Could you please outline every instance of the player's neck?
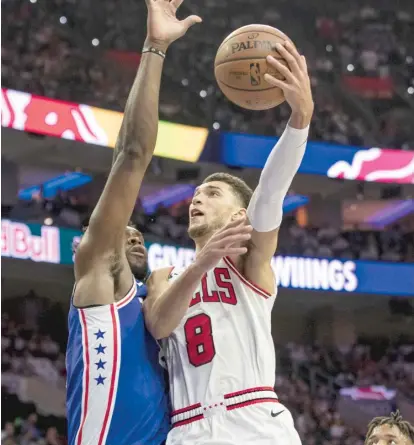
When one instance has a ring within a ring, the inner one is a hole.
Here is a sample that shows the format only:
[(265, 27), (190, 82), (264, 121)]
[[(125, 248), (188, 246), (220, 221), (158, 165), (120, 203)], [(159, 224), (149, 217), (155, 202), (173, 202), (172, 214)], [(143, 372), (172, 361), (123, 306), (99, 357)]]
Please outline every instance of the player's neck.
[(201, 251), (210, 238), (211, 238), (212, 234), (207, 234), (194, 240), (195, 245), (196, 255)]

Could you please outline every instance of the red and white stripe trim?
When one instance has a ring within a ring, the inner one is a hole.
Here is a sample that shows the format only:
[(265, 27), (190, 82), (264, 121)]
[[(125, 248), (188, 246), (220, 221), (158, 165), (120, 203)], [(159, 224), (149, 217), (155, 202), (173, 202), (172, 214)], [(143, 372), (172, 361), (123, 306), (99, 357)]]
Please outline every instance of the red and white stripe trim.
[(245, 285), (254, 291), (261, 296), (267, 299), (268, 298), (272, 296), (272, 294), (261, 288), (243, 276), (237, 269), (235, 265), (232, 260), (228, 257), (224, 257), (223, 259), (226, 264), (232, 272), (234, 272)]
[(82, 397), (81, 418), (76, 440), (76, 445), (81, 445), (82, 443), (83, 430), (88, 410), (89, 388), (90, 359), (89, 358), (89, 343), (87, 325), (86, 318), (84, 310), (81, 309), (79, 310), (80, 316), (79, 318), (82, 329), (83, 356), (83, 363), (84, 367), (83, 378), (83, 390)]
[[(82, 403), (80, 423), (75, 442), (78, 445), (94, 444), (101, 445), (105, 444), (108, 433), (115, 404), (121, 361), (121, 338), (118, 311), (115, 304), (111, 304), (88, 309), (79, 309), (79, 318), (82, 330), (83, 366)], [(102, 365), (97, 368), (98, 361)]]
[(183, 408), (176, 410), (171, 413), (171, 420), (173, 428), (188, 424), (208, 417), (214, 412), (221, 412), (224, 410), (229, 411), (240, 408), (259, 403), (270, 402), (275, 403), (279, 403), (276, 393), (272, 387), (257, 387), (226, 394), (220, 399), (210, 405), (203, 405), (199, 403)]
[(115, 397), (117, 390), (120, 365), (120, 349), (121, 345), (120, 332), (120, 325), (117, 311), (115, 309), (114, 305), (111, 305), (110, 308), (113, 331), (113, 359), (109, 395), (105, 412), (102, 428), (100, 433), (98, 445), (105, 444), (110, 424), (109, 420), (112, 418), (115, 402)]
[(135, 280), (134, 280), (131, 288), (128, 292), (125, 297), (115, 303), (116, 307), (119, 309), (127, 305), (134, 297), (136, 293), (137, 284)]

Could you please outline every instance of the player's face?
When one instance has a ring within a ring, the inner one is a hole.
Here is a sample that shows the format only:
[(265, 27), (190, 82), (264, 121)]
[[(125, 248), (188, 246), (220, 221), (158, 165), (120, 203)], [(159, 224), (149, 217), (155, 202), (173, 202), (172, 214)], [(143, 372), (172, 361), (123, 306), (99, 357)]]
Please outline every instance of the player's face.
[(144, 244), (144, 239), (141, 233), (136, 229), (131, 227), (127, 227), (126, 232), (126, 255), (132, 272), (135, 278), (142, 281), (147, 276), (148, 268), (148, 258), (147, 251)]
[(366, 443), (368, 445), (413, 445), (412, 441), (408, 437), (401, 433), (398, 427), (385, 424), (375, 428)]
[(240, 204), (231, 187), (226, 183), (218, 181), (213, 181), (199, 186), (195, 191), (192, 202), (189, 208), (189, 226), (188, 231), (189, 235), (193, 240), (213, 233), (225, 225), (229, 220), (232, 214), (240, 210)]

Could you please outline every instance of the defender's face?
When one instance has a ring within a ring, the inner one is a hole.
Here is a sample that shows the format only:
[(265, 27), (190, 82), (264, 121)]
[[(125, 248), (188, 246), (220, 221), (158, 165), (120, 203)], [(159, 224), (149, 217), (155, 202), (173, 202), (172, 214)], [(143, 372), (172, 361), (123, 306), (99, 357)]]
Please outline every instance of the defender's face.
[(226, 183), (218, 181), (213, 181), (199, 186), (195, 191), (192, 202), (189, 208), (189, 227), (188, 232), (191, 238), (195, 239), (217, 230), (224, 226), (234, 212), (240, 209), (240, 204), (231, 187)]
[(147, 251), (144, 244), (144, 239), (141, 233), (137, 229), (128, 226), (126, 229), (126, 256), (132, 272), (137, 279), (142, 280), (146, 277), (148, 270), (148, 256)]
[(414, 445), (412, 441), (408, 437), (401, 433), (400, 429), (394, 425), (393, 426), (385, 424), (386, 425), (377, 426), (373, 431), (370, 437), (367, 441), (367, 445)]

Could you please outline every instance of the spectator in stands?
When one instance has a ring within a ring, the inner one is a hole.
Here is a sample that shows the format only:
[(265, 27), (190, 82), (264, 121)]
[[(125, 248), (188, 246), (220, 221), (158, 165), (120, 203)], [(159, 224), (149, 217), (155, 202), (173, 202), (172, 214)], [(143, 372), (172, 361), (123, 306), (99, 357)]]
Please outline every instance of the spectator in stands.
[(17, 440), (15, 436), (15, 428), (13, 423), (11, 422), (6, 422), (4, 428), (1, 433), (1, 443), (4, 445), (17, 445)]
[(38, 418), (36, 413), (31, 413), (26, 420), (22, 422), (21, 429), (21, 445), (28, 445), (37, 441), (41, 437), (39, 429), (37, 428), (37, 424)]
[(39, 445), (61, 445), (62, 443), (58, 435), (57, 429), (54, 427), (49, 427), (46, 433), (45, 440), (41, 441)]

